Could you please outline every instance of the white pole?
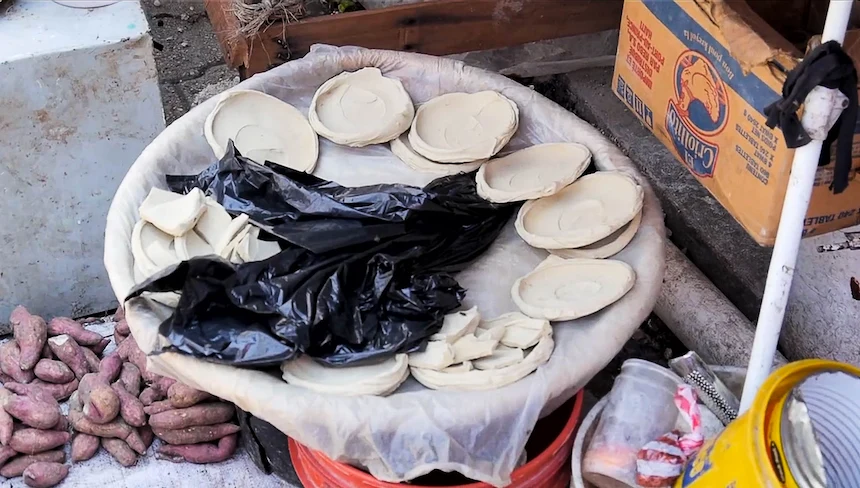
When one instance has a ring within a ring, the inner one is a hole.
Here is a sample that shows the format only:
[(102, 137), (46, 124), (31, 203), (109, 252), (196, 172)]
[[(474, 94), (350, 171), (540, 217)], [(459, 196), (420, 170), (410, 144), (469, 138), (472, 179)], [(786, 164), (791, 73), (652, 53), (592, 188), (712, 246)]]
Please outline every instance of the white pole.
[[(778, 343), (797, 259), (803, 227), (811, 196), (818, 162), (823, 142), (817, 139), (797, 149), (794, 155), (790, 176), (767, 278), (747, 375), (741, 400), (740, 413), (745, 412), (753, 402), (756, 394), (770, 373)], [(845, 0), (831, 0), (829, 6), (821, 43), (833, 40), (843, 42), (853, 2)], [(804, 103), (805, 113), (830, 113), (832, 109), (832, 98), (809, 96)]]

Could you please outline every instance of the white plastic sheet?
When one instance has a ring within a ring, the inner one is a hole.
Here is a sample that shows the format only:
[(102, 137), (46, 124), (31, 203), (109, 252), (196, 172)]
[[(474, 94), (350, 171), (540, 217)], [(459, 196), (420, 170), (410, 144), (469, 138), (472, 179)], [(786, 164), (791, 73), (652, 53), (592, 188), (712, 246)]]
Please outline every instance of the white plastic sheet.
[[(600, 313), (572, 322), (554, 324), (556, 348), (551, 360), (526, 379), (496, 391), (465, 393), (426, 390), (411, 379), (390, 397), (342, 397), (320, 394), (290, 385), (269, 374), (201, 361), (170, 352), (149, 358), (153, 369), (237, 404), (302, 443), (337, 460), (365, 466), (375, 477), (389, 481), (409, 480), (434, 470), (457, 471), (468, 477), (502, 487), (508, 483), (528, 437), (538, 418), (566, 401), (613, 358), (652, 309), (659, 293), (664, 267), (664, 229), (661, 209), (647, 182), (621, 152), (589, 124), (530, 89), (505, 78), (449, 59), (389, 51), (316, 46), (309, 55), (242, 82), (237, 88), (260, 90), (283, 100), (306, 112), (313, 93), (325, 80), (342, 72), (376, 65), (388, 76), (400, 79), (417, 105), (446, 92), (496, 90), (516, 102), (522, 115), (519, 130), (504, 152), (546, 142), (580, 142), (591, 149), (598, 169), (626, 171), (646, 189), (643, 223), (633, 242), (618, 256), (637, 271), (637, 284), (623, 299)], [(204, 119), (216, 103), (211, 98), (168, 127), (139, 157), (117, 191), (107, 221), (105, 262), (115, 294), (121, 301), (133, 286), (130, 236), (138, 215), (138, 206), (153, 186), (166, 188), (164, 174), (196, 174), (215, 160), (202, 132)], [(511, 284), (546, 258), (547, 252), (528, 247), (515, 233), (512, 221), (488, 252), (457, 277), (468, 292), (465, 307), (476, 305), (487, 318), (516, 310), (510, 296)], [(340, 147), (321, 139), (319, 164), (313, 174), (349, 186), (383, 183), (427, 184), (433, 176), (415, 172), (391, 154), (386, 144), (359, 149)], [(141, 297), (127, 303), (128, 322), (142, 349), (148, 353), (159, 340), (156, 328), (171, 311)]]

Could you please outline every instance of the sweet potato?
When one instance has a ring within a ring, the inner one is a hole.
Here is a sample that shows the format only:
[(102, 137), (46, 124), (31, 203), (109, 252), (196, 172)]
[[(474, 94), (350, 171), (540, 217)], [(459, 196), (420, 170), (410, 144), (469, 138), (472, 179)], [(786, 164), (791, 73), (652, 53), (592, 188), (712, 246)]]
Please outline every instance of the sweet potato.
[(126, 441), (130, 447), (140, 454), (144, 454), (146, 450), (144, 443), (136, 429), (133, 428), (119, 418), (107, 424), (96, 424), (84, 416), (82, 410), (83, 406), (77, 392), (71, 396), (69, 403), (69, 412), (68, 416), (74, 430), (83, 433), (99, 437), (106, 437), (122, 439)]
[[(31, 370), (40, 359), (42, 349), (47, 339), (47, 325), (41, 317), (31, 314), (22, 306), (18, 306), (13, 311), (10, 317), (10, 321), (13, 329), (13, 336), (20, 349), (20, 354), (19, 365), (21, 370)], [(10, 376), (14, 376), (7, 372)]]
[(127, 467), (133, 466), (137, 461), (137, 453), (123, 440), (112, 438), (105, 438), (101, 440), (101, 444), (122, 466)]
[[(122, 419), (117, 419), (112, 422), (104, 424), (98, 424), (93, 422), (84, 416), (80, 407), (74, 408), (70, 408), (68, 417), (73, 429), (79, 432), (99, 437), (111, 437), (125, 439), (129, 436), (131, 428)], [(73, 394), (72, 398), (76, 397)]]
[(70, 425), (66, 416), (61, 414), (59, 417), (58, 422), (49, 430), (65, 431), (69, 431)]
[(46, 359), (41, 359), (34, 368), (34, 372), (36, 377), (46, 382), (58, 384), (67, 383), (75, 379), (75, 374), (61, 361)]
[(176, 408), (183, 408), (190, 407), (213, 397), (210, 393), (198, 390), (178, 382), (169, 387), (168, 394), (168, 398), (173, 406)]
[(116, 323), (125, 319), (125, 313), (123, 308), (122, 305), (119, 305), (115, 312), (113, 316), (113, 319)]
[(59, 384), (45, 383), (38, 379), (29, 384), (24, 384), (12, 382), (4, 384), (7, 389), (21, 395), (29, 395), (36, 391), (42, 391), (52, 396), (58, 401), (62, 401), (66, 399), (77, 390), (79, 383), (77, 379), (65, 384)]
[(149, 425), (146, 425), (138, 429), (138, 433), (140, 437), (147, 449), (150, 447), (154, 439), (154, 433)]
[(96, 353), (90, 349), (85, 347), (81, 347), (81, 351), (85, 357), (89, 371), (94, 372), (99, 372), (99, 366), (101, 361)]
[(119, 377), (123, 363), (123, 360), (116, 354), (111, 354), (102, 359), (100, 362), (98, 370), (98, 375), (107, 382), (110, 383), (114, 382)]
[(146, 355), (142, 352), (133, 336), (129, 336), (128, 338), (122, 341), (116, 352), (125, 360), (137, 366), (144, 380), (150, 384), (158, 382), (163, 377), (147, 370), (147, 360)]
[(46, 340), (46, 342), (44, 346), (43, 345), (41, 356), (43, 359), (47, 359), (52, 360), (56, 358), (48, 345)]
[(77, 379), (79, 380), (90, 371), (86, 358), (80, 345), (71, 337), (67, 335), (60, 335), (49, 339), (48, 344), (55, 356), (64, 363), (74, 372)]
[(136, 397), (139, 396), (141, 387), (141, 377), (139, 369), (132, 363), (127, 362), (122, 365), (120, 376), (120, 381), (125, 389), (130, 393)]
[(144, 406), (138, 398), (130, 393), (122, 386), (121, 382), (117, 381), (111, 385), (114, 392), (119, 399), (120, 403), (120, 415), (125, 422), (134, 427), (140, 427), (146, 424), (146, 415), (144, 411)]
[(235, 415), (235, 409), (232, 404), (220, 402), (214, 403), (202, 404), (186, 408), (166, 411), (160, 413), (150, 414), (149, 424), (155, 429), (165, 429), (170, 430), (181, 429), (189, 427), (219, 424), (227, 422)]
[(68, 476), (69, 471), (69, 467), (61, 463), (49, 462), (37, 462), (28, 466), (23, 473), (24, 483), (31, 488), (49, 488), (57, 485)]
[(15, 382), (22, 383), (29, 383), (36, 377), (31, 369), (24, 370), (21, 366), (21, 352), (16, 340), (12, 339), (0, 346), (0, 369), (6, 375), (12, 378)]
[(46, 451), (64, 445), (70, 438), (70, 434), (66, 432), (28, 428), (16, 429), (13, 434), (8, 445), (18, 452), (25, 454), (34, 454)]
[(0, 449), (0, 467), (2, 467), (8, 460), (19, 454), (10, 447), (6, 446), (2, 446)]
[(163, 445), (157, 450), (157, 458), (176, 462), (189, 462), (198, 464), (202, 464), (222, 462), (228, 459), (235, 453), (237, 446), (237, 434), (231, 434), (220, 439), (217, 445), (209, 444), (187, 445)]
[(156, 389), (151, 387), (148, 387), (143, 390), (139, 396), (139, 398), (144, 405), (147, 406), (152, 404), (165, 398), (165, 395), (160, 392)]
[(59, 404), (50, 391), (43, 386), (48, 384), (40, 382), (40, 380), (34, 380), (34, 382), (27, 385), (23, 385), (23, 393), (19, 393), (12, 390), (13, 387), (17, 388), (14, 383), (9, 385), (9, 391), (12, 391), (17, 394), (32, 398), (40, 402), (59, 408)]
[(117, 333), (126, 336), (130, 335), (130, 329), (127, 321), (124, 316), (120, 319), (114, 319), (117, 320), (114, 331), (115, 335)]
[(36, 462), (52, 462), (61, 463), (65, 461), (65, 454), (63, 450), (52, 450), (32, 455), (25, 455), (16, 457), (5, 464), (0, 470), (0, 476), (11, 478), (22, 476), (27, 467)]
[(131, 428), (131, 431), (129, 435), (125, 440), (128, 445), (139, 454), (144, 455), (148, 446), (145, 444), (143, 439), (137, 429)]
[(56, 425), (60, 416), (60, 411), (59, 406), (53, 398), (43, 392), (41, 397), (23, 396), (15, 395), (4, 388), (0, 388), (0, 407), (9, 415), (19, 420), (26, 425), (38, 429), (50, 429)]
[(97, 355), (102, 355), (107, 347), (112, 340), (108, 338), (104, 338), (97, 344), (89, 347), (89, 349)]
[(237, 432), (241, 429), (235, 424), (222, 423), (220, 424), (201, 426), (195, 426), (174, 430), (153, 428), (154, 435), (168, 444), (179, 445), (195, 444), (209, 442)]
[(120, 400), (111, 387), (104, 378), (95, 373), (89, 373), (82, 378), (78, 390), (78, 394), (83, 406), (83, 413), (90, 420), (98, 424), (104, 424), (110, 422), (116, 418), (120, 410)]
[(114, 337), (114, 341), (117, 346), (121, 345), (129, 336), (130, 335), (125, 335), (118, 332), (115, 332), (113, 336)]
[(133, 362), (130, 358), (138, 353), (136, 352), (139, 351), (142, 353), (133, 337), (125, 340), (117, 347), (116, 352), (123, 360)]
[(146, 414), (151, 416), (155, 415), (172, 410), (175, 410), (169, 400), (160, 400), (162, 401), (157, 401), (145, 407), (144, 410)]
[(47, 331), (50, 336), (54, 336), (67, 335), (73, 338), (79, 345), (86, 346), (91, 346), (99, 344), (103, 338), (100, 334), (86, 329), (79, 323), (71, 318), (63, 317), (55, 317), (48, 322)]
[(151, 382), (150, 386), (160, 392), (166, 398), (169, 392), (169, 388), (177, 382), (172, 378), (156, 375), (157, 379), (155, 381)]
[(75, 435), (72, 441), (71, 448), (71, 459), (73, 463), (85, 461), (90, 459), (95, 456), (100, 446), (100, 438), (92, 435), (81, 433)]
[(10, 439), (14, 430), (14, 421), (12, 417), (6, 412), (4, 408), (0, 407), (0, 445), (7, 446)]

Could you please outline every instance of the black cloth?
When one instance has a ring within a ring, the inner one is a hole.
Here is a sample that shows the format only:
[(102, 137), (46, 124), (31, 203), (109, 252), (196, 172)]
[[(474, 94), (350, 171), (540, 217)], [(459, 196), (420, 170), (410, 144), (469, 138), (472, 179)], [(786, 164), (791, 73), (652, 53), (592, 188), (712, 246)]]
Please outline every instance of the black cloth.
[(829, 164), (832, 142), (837, 141), (834, 175), (830, 188), (835, 194), (841, 193), (847, 188), (852, 164), (852, 149), (854, 132), (858, 111), (858, 102), (857, 89), (858, 78), (854, 62), (836, 41), (830, 41), (821, 45), (809, 53), (788, 75), (782, 91), (783, 98), (766, 107), (767, 124), (771, 129), (779, 125), (784, 135), (788, 148), (797, 148), (807, 144), (812, 140), (803, 127), (797, 113), (810, 91), (816, 86), (837, 89), (848, 98), (848, 104), (824, 141), (819, 166)]

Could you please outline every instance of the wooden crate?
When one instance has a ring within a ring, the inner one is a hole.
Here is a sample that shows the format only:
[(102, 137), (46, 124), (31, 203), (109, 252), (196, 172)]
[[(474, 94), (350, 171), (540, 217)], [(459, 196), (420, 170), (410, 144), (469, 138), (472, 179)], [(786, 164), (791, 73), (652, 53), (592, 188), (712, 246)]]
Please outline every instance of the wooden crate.
[(288, 24), (276, 23), (250, 39), (237, 39), (238, 21), (231, 12), (229, 0), (205, 0), (205, 6), (229, 65), (239, 70), (241, 78), (245, 78), (307, 53), (313, 44), (322, 43), (340, 46), (349, 45), (443, 55), (511, 46), (535, 41), (596, 32), (619, 27), (623, 0), (441, 0), (304, 19)]

